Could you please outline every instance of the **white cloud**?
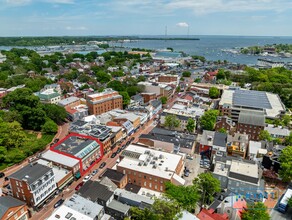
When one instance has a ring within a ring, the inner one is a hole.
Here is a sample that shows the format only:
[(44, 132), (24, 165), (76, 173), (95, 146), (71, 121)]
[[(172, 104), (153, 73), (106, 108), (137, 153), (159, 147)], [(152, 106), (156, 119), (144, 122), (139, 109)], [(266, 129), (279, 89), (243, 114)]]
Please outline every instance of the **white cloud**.
[(32, 0), (6, 0), (6, 3), (13, 6), (19, 6), (26, 5), (32, 2), (30, 1)]
[(72, 31), (81, 30), (87, 30), (87, 28), (83, 26), (76, 27), (68, 26), (67, 25), (66, 30), (74, 30)]
[(181, 27), (189, 27), (189, 25), (185, 22), (180, 22), (176, 24), (176, 26)]
[(75, 0), (45, 0), (46, 2), (56, 4), (74, 4), (75, 2)]

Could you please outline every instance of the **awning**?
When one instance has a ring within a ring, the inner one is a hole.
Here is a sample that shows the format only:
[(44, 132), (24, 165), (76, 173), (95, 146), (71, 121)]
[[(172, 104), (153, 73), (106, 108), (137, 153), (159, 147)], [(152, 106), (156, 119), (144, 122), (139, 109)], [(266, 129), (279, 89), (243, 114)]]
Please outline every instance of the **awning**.
[(79, 171), (75, 173), (75, 178), (78, 179), (82, 176), (81, 175), (80, 171)]
[[(71, 181), (73, 182), (72, 179), (73, 181), (73, 176), (71, 176), (71, 177), (67, 179), (64, 183), (61, 184), (63, 185), (58, 186), (59, 189), (63, 189), (66, 185), (67, 184)], [(80, 172), (79, 171), (79, 173), (80, 173)], [(80, 178), (80, 177), (79, 176), (79, 178)]]

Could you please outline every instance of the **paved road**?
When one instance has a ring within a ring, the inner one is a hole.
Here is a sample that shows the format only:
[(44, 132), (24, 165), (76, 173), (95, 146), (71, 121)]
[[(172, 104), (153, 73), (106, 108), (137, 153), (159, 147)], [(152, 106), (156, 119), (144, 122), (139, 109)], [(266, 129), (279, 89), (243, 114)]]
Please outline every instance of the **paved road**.
[[(38, 212), (34, 213), (31, 219), (34, 220), (45, 219), (49, 217), (53, 212), (55, 209), (54, 210), (54, 205), (58, 200), (62, 198), (65, 199), (69, 198), (75, 193), (75, 189), (78, 184), (81, 183), (84, 177), (83, 177), (76, 181), (74, 182), (66, 189), (62, 191), (64, 192), (54, 198), (49, 204), (43, 207), (43, 209)], [(98, 163), (93, 166), (88, 173), (89, 175), (94, 169), (99, 169), (98, 173), (91, 178), (93, 180), (98, 180), (100, 175), (108, 168), (112, 168), (116, 163), (117, 160), (121, 153), (122, 153), (121, 151), (119, 155), (118, 153), (114, 158), (111, 158), (111, 153), (104, 155), (103, 159)], [(112, 153), (116, 151), (117, 148), (125, 144), (131, 137), (135, 138), (133, 142), (134, 144), (137, 141), (139, 136), (143, 133), (147, 133), (154, 127), (155, 127), (153, 120), (154, 119), (151, 119), (142, 127), (135, 133), (129, 137), (112, 151)], [(100, 170), (99, 167), (102, 162), (106, 162), (106, 166)], [(62, 136), (60, 136), (61, 140)], [(64, 134), (66, 133), (65, 131)]]

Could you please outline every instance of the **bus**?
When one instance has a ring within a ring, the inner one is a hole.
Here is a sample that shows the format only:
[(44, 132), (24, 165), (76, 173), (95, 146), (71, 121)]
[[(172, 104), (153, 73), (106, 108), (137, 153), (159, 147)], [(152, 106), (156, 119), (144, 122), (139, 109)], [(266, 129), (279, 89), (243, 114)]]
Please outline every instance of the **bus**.
[(278, 206), (278, 211), (284, 213), (287, 211), (288, 207), (288, 201), (292, 196), (292, 189), (287, 189), (287, 190), (280, 201), (279, 205)]

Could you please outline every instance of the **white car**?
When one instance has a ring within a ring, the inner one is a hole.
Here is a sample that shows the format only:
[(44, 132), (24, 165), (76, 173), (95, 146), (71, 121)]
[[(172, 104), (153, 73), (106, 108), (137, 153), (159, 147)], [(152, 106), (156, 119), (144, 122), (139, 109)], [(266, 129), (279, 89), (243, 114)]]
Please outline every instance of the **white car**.
[(86, 182), (91, 179), (92, 176), (90, 175), (86, 176), (85, 176), (83, 180), (83, 182)]

